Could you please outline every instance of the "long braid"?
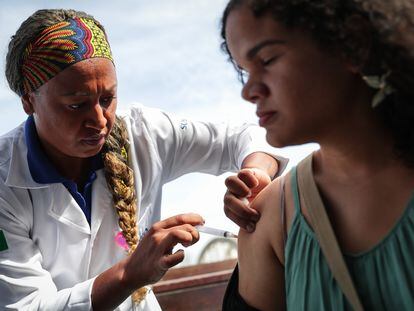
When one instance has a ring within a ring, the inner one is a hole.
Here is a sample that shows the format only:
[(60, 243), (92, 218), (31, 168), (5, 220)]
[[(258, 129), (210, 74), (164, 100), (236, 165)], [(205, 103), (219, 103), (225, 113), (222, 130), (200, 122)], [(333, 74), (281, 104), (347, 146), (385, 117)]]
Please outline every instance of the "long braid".
[[(119, 218), (118, 222), (124, 237), (129, 246), (128, 255), (132, 254), (138, 245), (138, 241), (136, 211), (136, 196), (134, 184), (134, 176), (133, 171), (128, 165), (128, 155), (127, 151), (129, 147), (127, 130), (123, 121), (118, 116), (110, 134), (105, 143), (102, 154), (105, 170), (105, 175), (108, 186), (112, 194), (114, 206)], [(132, 297), (135, 302), (139, 302), (145, 298), (148, 289), (144, 287), (137, 290), (133, 293)]]

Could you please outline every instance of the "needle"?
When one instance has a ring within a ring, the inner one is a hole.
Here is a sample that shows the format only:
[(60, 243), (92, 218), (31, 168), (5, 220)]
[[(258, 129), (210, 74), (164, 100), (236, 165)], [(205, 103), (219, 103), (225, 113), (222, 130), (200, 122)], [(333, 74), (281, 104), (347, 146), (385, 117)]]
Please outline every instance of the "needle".
[(228, 238), (235, 238), (239, 237), (237, 235), (225, 230), (213, 228), (202, 225), (195, 226), (196, 229), (200, 232), (201, 232), (217, 236)]

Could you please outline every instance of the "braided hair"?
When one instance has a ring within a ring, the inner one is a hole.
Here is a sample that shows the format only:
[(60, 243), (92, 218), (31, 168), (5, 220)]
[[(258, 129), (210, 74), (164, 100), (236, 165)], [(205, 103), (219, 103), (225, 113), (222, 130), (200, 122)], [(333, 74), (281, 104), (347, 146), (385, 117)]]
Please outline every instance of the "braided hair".
[[(122, 119), (117, 117), (110, 135), (107, 139), (103, 148), (102, 153), (105, 171), (105, 175), (108, 186), (112, 194), (114, 206), (116, 212), (118, 216), (118, 223), (124, 237), (129, 247), (128, 252), (129, 255), (134, 252), (139, 242), (137, 230), (137, 205), (136, 194), (134, 184), (134, 176), (133, 171), (128, 164), (128, 150), (129, 146), (127, 130)], [(134, 301), (138, 302), (144, 299), (148, 289), (144, 287), (135, 291), (132, 296)]]

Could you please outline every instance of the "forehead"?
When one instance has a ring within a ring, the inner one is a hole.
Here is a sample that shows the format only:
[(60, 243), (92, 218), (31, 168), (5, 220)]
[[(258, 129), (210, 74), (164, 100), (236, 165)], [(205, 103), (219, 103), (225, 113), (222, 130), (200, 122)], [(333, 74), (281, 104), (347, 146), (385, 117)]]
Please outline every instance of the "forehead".
[(226, 38), (227, 44), (231, 53), (234, 58), (238, 55), (244, 55), (251, 46), (262, 41), (271, 39), (286, 40), (287, 30), (281, 25), (269, 14), (265, 14), (259, 17), (255, 17), (250, 9), (246, 6), (242, 6), (231, 11), (227, 19), (225, 33), (226, 31)]
[(71, 75), (75, 75), (80, 79), (103, 78), (111, 78), (116, 77), (115, 68), (113, 64), (109, 59), (103, 58), (92, 58), (83, 60), (72, 65), (62, 71), (60, 76), (63, 77)]
[(59, 94), (74, 93), (81, 91), (92, 91), (97, 89), (95, 88), (106, 89), (113, 88), (117, 81), (115, 68), (113, 64), (109, 59), (103, 58), (90, 58), (92, 59), (87, 59), (74, 64), (66, 68), (45, 84), (47, 86), (48, 92), (52, 91)]

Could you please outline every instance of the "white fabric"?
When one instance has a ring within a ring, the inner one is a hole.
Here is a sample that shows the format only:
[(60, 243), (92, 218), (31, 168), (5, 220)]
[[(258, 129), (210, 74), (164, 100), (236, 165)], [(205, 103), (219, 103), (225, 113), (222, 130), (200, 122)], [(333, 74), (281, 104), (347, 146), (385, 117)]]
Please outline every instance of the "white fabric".
[[(120, 231), (116, 214), (111, 207), (112, 199), (107, 187), (103, 170), (97, 171), (97, 179), (93, 182), (91, 228), (80, 207), (62, 184), (38, 184), (31, 177), (27, 162), (27, 149), (24, 136), (24, 123), (0, 138), (0, 228), (4, 233), (9, 249), (0, 252), (0, 310), (91, 310), (91, 290), (95, 277), (124, 257), (125, 253), (114, 241), (115, 235)], [(132, 166), (134, 170), (137, 188), (140, 233), (160, 219), (162, 187), (165, 183), (189, 172), (204, 172), (217, 175), (225, 172), (239, 170), (243, 158), (255, 151), (275, 151), (264, 144), (264, 139), (254, 136), (255, 127), (245, 125), (237, 128), (198, 122), (192, 122), (176, 119), (159, 110), (137, 106), (124, 115), (130, 137)], [(135, 310), (161, 310), (152, 291), (146, 300)], [(131, 310), (131, 298), (128, 298), (117, 310)], [(279, 159), (284, 168), (286, 159)]]

